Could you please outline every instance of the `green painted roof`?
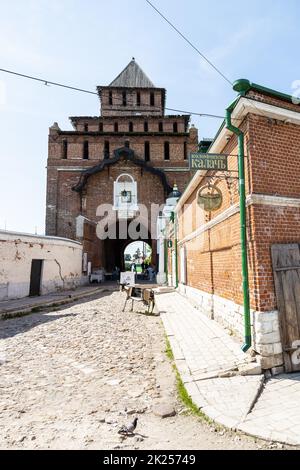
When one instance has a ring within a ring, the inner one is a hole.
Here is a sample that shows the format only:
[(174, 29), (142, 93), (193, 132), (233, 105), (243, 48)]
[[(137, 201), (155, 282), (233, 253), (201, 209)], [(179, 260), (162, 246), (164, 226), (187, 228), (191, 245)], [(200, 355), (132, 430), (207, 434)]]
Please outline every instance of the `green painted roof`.
[(249, 80), (245, 79), (240, 79), (236, 81), (235, 81), (233, 85), (233, 89), (238, 92), (241, 96), (245, 96), (245, 94), (252, 90), (255, 91), (286, 101), (296, 104), (294, 102), (295, 98), (292, 96), (272, 89), (267, 87), (265, 87), (255, 83), (251, 83)]

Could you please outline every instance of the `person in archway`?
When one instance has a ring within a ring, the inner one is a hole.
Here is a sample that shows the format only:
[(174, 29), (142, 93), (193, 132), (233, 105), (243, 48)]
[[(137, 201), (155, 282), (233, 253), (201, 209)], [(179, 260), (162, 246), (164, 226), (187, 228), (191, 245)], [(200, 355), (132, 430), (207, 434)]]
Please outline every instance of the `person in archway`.
[(152, 264), (148, 267), (147, 272), (148, 270), (149, 280), (150, 281), (155, 281), (156, 277), (156, 273), (155, 268), (153, 264)]
[(131, 268), (131, 272), (135, 272), (136, 274), (136, 264), (134, 263), (132, 263)]
[(119, 280), (120, 278), (120, 268), (117, 266), (116, 265), (112, 274), (112, 279), (115, 280)]

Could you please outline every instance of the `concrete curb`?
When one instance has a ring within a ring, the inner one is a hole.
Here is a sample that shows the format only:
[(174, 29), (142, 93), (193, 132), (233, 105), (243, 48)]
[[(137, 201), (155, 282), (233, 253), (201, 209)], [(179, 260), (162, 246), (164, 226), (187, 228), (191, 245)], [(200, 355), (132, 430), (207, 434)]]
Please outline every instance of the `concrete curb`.
[(102, 286), (89, 291), (78, 294), (75, 292), (64, 297), (43, 303), (34, 303), (24, 308), (20, 308), (13, 310), (7, 310), (0, 313), (0, 321), (3, 320), (3, 321), (8, 319), (25, 316), (31, 313), (37, 313), (51, 307), (56, 307), (68, 304), (86, 297), (109, 290), (112, 290), (108, 287), (106, 288)]

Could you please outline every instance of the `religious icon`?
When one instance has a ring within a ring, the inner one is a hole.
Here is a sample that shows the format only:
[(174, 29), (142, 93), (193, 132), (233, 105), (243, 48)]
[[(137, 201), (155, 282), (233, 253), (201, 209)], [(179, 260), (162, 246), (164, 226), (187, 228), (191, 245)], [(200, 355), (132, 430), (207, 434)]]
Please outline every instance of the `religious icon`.
[(124, 203), (131, 203), (132, 199), (132, 195), (131, 191), (129, 191), (123, 190), (121, 193), (121, 202)]

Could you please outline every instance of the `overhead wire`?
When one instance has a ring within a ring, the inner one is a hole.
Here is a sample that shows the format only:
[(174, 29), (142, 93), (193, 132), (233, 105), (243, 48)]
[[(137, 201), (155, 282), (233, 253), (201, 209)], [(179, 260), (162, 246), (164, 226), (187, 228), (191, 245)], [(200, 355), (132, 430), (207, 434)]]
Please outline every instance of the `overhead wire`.
[[(58, 82), (54, 82), (48, 79), (45, 79), (25, 74), (5, 69), (0, 69), (0, 72), (11, 74), (19, 77), (28, 79), (40, 82), (46, 85), (52, 85), (76, 91), (94, 95), (98, 96), (98, 93), (93, 91), (69, 85), (63, 84)], [(189, 115), (193, 115), (201, 117), (206, 117), (220, 119), (225, 119), (224, 116), (214, 115), (216, 114), (203, 113), (188, 111), (179, 110), (179, 109), (165, 107), (165, 109), (169, 111), (183, 113)], [(118, 99), (117, 97), (113, 97), (114, 103), (123, 103), (123, 99)]]

